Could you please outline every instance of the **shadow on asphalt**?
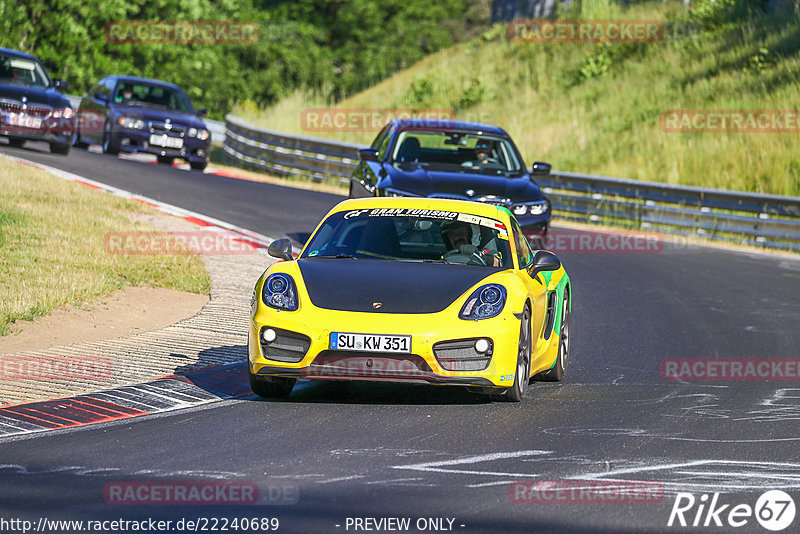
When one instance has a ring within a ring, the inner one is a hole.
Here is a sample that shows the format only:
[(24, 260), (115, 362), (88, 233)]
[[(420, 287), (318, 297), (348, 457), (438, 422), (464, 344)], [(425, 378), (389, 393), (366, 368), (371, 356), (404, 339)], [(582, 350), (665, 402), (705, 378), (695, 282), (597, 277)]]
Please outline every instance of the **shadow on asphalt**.
[[(222, 398), (232, 398), (245, 397), (249, 400), (260, 402), (300, 403), (304, 404), (317, 403), (381, 405), (476, 405), (491, 403), (490, 399), (483, 395), (472, 393), (461, 387), (395, 383), (371, 381), (309, 380), (298, 380), (288, 399), (267, 399), (251, 394), (246, 363), (247, 350), (245, 345), (215, 347), (201, 351), (198, 362), (188, 365), (176, 367), (174, 373), (181, 376), (196, 386)], [(237, 356), (235, 363), (219, 364), (221, 358), (228, 358)]]

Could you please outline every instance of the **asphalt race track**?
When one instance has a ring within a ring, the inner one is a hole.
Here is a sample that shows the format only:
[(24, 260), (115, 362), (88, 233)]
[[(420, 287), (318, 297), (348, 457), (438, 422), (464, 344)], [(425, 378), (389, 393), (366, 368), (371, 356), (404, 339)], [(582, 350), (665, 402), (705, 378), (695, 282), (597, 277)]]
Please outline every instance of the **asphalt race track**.
[[(206, 528), (223, 518), (278, 518), (278, 532), (326, 532), (393, 531), (388, 518), (409, 518), (407, 531), (506, 532), (627, 532), (658, 531), (769, 532), (751, 515), (739, 529), (728, 524), (730, 510), (741, 503), (753, 508), (766, 490), (782, 489), (800, 504), (800, 389), (797, 376), (771, 382), (763, 379), (675, 381), (661, 377), (662, 360), (688, 358), (800, 359), (800, 261), (773, 256), (661, 243), (657, 250), (634, 253), (576, 250), (559, 253), (573, 280), (572, 353), (565, 382), (558, 384), (535, 383), (521, 404), (490, 403), (458, 389), (364, 383), (300, 383), (287, 402), (272, 402), (249, 396), (161, 415), (0, 441), (0, 519), (139, 520), (207, 520)], [(67, 157), (50, 155), (44, 147), (13, 149), (2, 143), (1, 152), (54, 166), (98, 181), (211, 216), (274, 237), (290, 236), (300, 243), (340, 197), (180, 170), (75, 150)], [(109, 492), (119, 485), (189, 481), (235, 482), (258, 487), (258, 503), (191, 506), (118, 504)], [(644, 481), (659, 489), (658, 499), (595, 499), (588, 503), (544, 493), (538, 502), (512, 482), (578, 480), (629, 488)], [(678, 492), (693, 494), (698, 502), (684, 514), (689, 526), (697, 519), (698, 527), (667, 526)], [(722, 514), (706, 517), (714, 492)], [(798, 531), (799, 518), (785, 532)]]

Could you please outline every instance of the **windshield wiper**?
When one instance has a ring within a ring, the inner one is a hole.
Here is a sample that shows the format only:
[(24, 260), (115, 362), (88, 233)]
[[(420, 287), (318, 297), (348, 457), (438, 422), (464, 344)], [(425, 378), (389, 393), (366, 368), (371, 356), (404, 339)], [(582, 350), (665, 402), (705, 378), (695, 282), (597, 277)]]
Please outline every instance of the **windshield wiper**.
[(332, 255), (334, 254), (330, 254), (328, 255), (323, 255), (307, 256), (310, 258), (323, 258), (346, 259), (358, 259), (355, 255), (341, 254)]

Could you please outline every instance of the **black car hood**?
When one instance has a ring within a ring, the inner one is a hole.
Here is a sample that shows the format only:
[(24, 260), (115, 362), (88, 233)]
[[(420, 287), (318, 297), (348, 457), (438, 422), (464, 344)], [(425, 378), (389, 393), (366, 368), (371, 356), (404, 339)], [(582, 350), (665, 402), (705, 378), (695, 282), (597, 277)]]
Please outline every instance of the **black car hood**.
[[(440, 312), (450, 305), (472, 286), (497, 271), (484, 267), (448, 264), (360, 259), (304, 258), (297, 261), (304, 283), (313, 305), (321, 308), (344, 311), (415, 314)], [(379, 308), (374, 308), (373, 303), (382, 303)]]
[[(457, 196), (466, 198), (479, 198), (483, 196), (495, 196), (521, 202), (535, 201), (543, 199), (540, 188), (532, 181), (527, 173), (516, 177), (466, 172), (451, 172), (436, 170), (428, 170), (415, 164), (400, 164), (396, 165), (384, 164), (389, 174), (390, 182), (387, 186), (414, 193), (424, 196), (440, 195)], [(466, 190), (472, 190), (474, 195), (467, 195)]]
[(152, 107), (137, 105), (132, 106), (117, 104), (113, 104), (115, 110), (118, 114), (146, 121), (154, 121), (163, 122), (167, 119), (174, 123), (197, 128), (205, 128), (204, 123), (195, 115), (174, 110), (170, 110), (160, 107)]
[(5, 98), (15, 100), (21, 100), (24, 96), (29, 104), (44, 104), (49, 105), (55, 108), (64, 108), (70, 106), (69, 100), (54, 88), (46, 88), (24, 87), (16, 85), (6, 84), (0, 83), (0, 98)]

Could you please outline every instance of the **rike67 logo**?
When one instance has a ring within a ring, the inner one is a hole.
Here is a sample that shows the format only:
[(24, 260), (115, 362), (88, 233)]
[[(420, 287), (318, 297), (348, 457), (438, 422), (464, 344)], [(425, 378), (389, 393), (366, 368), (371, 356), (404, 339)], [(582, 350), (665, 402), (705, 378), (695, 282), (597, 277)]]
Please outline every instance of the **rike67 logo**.
[(781, 490), (771, 490), (762, 494), (757, 500), (754, 507), (744, 503), (734, 504), (721, 502), (720, 493), (703, 494), (698, 498), (690, 493), (681, 492), (677, 493), (669, 518), (667, 526), (694, 527), (715, 527), (738, 528), (752, 524), (753, 517), (764, 528), (770, 531), (782, 531), (793, 523), (796, 512), (795, 504), (791, 496)]

